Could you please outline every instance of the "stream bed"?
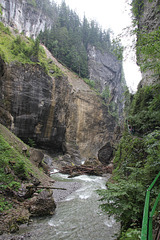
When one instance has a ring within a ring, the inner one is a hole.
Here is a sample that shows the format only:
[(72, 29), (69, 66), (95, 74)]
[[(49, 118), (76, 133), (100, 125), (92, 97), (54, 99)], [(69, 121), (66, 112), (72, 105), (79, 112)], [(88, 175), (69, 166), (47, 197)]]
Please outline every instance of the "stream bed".
[(20, 228), (19, 235), (15, 234), (10, 238), (3, 238), (8, 240), (13, 239), (48, 240), (114, 240), (120, 229), (120, 224), (115, 221), (113, 217), (109, 217), (104, 213), (102, 213), (99, 207), (100, 202), (98, 201), (99, 197), (95, 190), (98, 189), (106, 189), (105, 184), (108, 178), (93, 176), (82, 175), (70, 179), (67, 175), (57, 173), (52, 174), (52, 178), (56, 181), (54, 185), (56, 187), (63, 187), (68, 190), (54, 190), (54, 197), (57, 206), (56, 210), (55, 215), (49, 217), (41, 218), (34, 218), (32, 223), (28, 226), (22, 225)]

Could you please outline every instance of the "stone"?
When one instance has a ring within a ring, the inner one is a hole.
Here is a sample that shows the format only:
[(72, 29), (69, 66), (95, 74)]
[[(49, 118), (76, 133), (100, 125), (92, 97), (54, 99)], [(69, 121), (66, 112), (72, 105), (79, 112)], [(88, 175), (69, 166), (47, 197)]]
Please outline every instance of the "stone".
[(98, 158), (101, 163), (106, 164), (108, 165), (111, 161), (113, 153), (113, 149), (109, 141), (108, 143), (99, 150), (98, 154)]
[(28, 184), (22, 184), (18, 191), (13, 193), (15, 193), (15, 195), (19, 201), (23, 201), (28, 198), (32, 197), (32, 196), (35, 191), (35, 186), (32, 184), (26, 183)]
[(30, 151), (30, 160), (38, 167), (40, 167), (42, 163), (43, 157), (44, 159), (44, 153), (43, 155), (42, 151), (35, 149), (31, 148)]
[(33, 198), (32, 197), (29, 203), (29, 212), (30, 212), (32, 216), (41, 216), (50, 215), (54, 214), (54, 211), (56, 207), (53, 197), (53, 191), (48, 190), (44, 190), (37, 195), (39, 196), (35, 196), (35, 194)]

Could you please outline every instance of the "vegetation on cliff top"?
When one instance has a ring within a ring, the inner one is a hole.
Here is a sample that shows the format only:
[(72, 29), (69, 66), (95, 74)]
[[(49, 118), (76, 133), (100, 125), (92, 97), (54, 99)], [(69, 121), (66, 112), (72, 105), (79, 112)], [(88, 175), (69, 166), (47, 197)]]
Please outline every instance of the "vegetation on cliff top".
[(38, 64), (42, 66), (47, 74), (55, 76), (53, 77), (58, 77), (62, 76), (62, 72), (53, 62), (48, 59), (43, 48), (39, 43), (39, 39), (33, 40), (34, 39), (24, 37), (23, 34), (18, 34), (17, 30), (15, 30), (14, 34), (12, 34), (9, 28), (4, 26), (4, 25), (1, 21), (0, 24), (0, 55), (2, 59), (6, 62), (10, 63), (11, 62), (17, 63), (18, 62), (25, 64)]
[(81, 22), (79, 16), (66, 5), (64, 0), (58, 8), (56, 5), (52, 5), (53, 9), (53, 13), (55, 12), (54, 8), (58, 9), (57, 10), (55, 21), (50, 31), (45, 28), (45, 31), (40, 33), (39, 37), (41, 42), (45, 44), (45, 45), (55, 57), (65, 65), (82, 77), (87, 78), (88, 76), (88, 46), (94, 46), (99, 49), (103, 52), (110, 52), (117, 57), (117, 59), (122, 60), (123, 49), (121, 44), (119, 40), (115, 40), (111, 41), (111, 36), (110, 38), (111, 31), (108, 29), (107, 31), (102, 29), (94, 19), (90, 23), (85, 16)]

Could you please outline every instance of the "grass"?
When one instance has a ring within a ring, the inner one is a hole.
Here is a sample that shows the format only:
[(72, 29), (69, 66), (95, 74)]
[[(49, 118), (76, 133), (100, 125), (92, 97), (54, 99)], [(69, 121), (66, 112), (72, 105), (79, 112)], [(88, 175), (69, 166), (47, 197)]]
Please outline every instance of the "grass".
[(42, 66), (47, 74), (49, 75), (60, 79), (63, 75), (62, 71), (49, 59), (48, 60), (45, 52), (42, 46), (40, 46), (39, 41), (38, 39), (34, 40), (18, 34), (18, 31), (14, 31), (15, 35), (11, 34), (11, 32), (8, 27), (5, 27), (1, 21), (0, 24), (0, 55), (1, 57), (4, 61), (9, 63), (14, 62), (19, 62), (23, 64), (38, 64)]
[[(28, 156), (29, 156), (29, 146), (25, 145), (20, 139), (10, 132), (7, 128), (0, 124), (0, 212), (5, 211), (12, 207), (12, 200), (6, 196), (8, 196), (7, 192), (18, 191), (18, 190), (21, 186), (22, 182), (25, 183), (32, 182), (32, 178), (33, 176), (38, 179), (43, 183), (41, 184), (43, 184), (48, 181), (48, 176), (45, 175), (44, 172), (37, 168), (27, 157)], [(26, 147), (28, 152), (28, 153), (23, 155), (22, 150), (24, 146)]]

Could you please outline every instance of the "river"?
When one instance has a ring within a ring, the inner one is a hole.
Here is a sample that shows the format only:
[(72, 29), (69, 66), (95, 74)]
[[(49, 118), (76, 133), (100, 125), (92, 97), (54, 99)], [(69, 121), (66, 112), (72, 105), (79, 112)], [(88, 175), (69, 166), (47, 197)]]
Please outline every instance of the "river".
[[(95, 190), (98, 189), (105, 189), (106, 177), (91, 176), (83, 175), (79, 176), (69, 179), (67, 175), (63, 175), (59, 173), (53, 173), (52, 178), (56, 180), (55, 186), (61, 187), (65, 187), (69, 190), (65, 191), (61, 190), (54, 190), (54, 196), (57, 206), (56, 211), (54, 215), (50, 217), (40, 218), (35, 218), (32, 223), (28, 226), (23, 225), (20, 229), (19, 236), (23, 237), (17, 239), (44, 240), (112, 240), (116, 239), (115, 234), (118, 234), (121, 225), (114, 220), (113, 216), (109, 217), (104, 213), (102, 213), (99, 207), (100, 202), (98, 201), (99, 197)], [(12, 235), (12, 237), (18, 237), (16, 233), (16, 235)], [(13, 239), (15, 238), (8, 238)]]

